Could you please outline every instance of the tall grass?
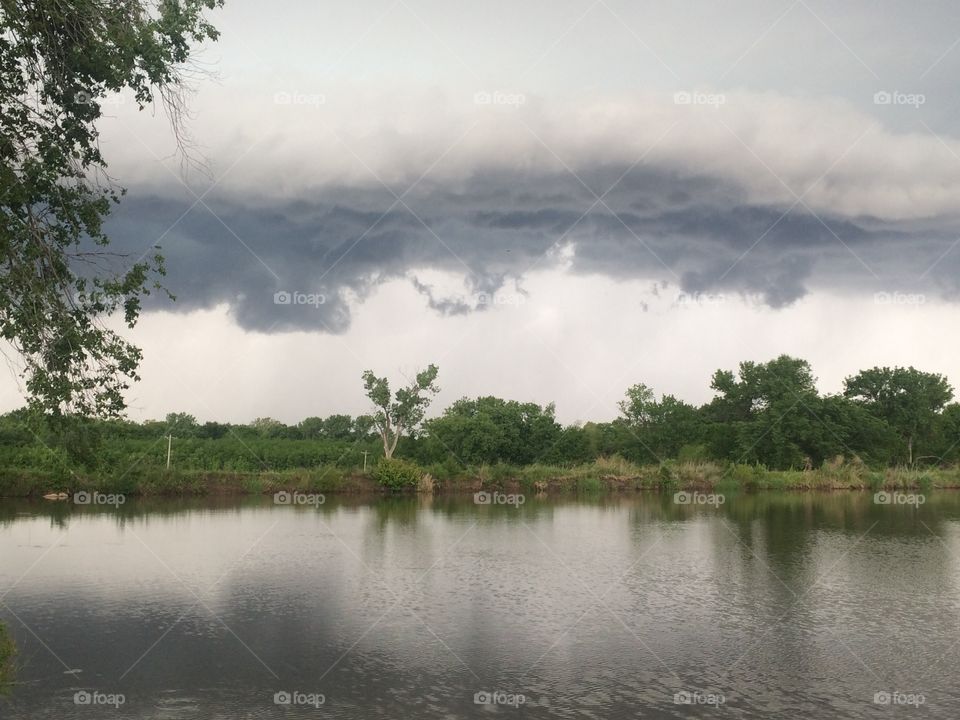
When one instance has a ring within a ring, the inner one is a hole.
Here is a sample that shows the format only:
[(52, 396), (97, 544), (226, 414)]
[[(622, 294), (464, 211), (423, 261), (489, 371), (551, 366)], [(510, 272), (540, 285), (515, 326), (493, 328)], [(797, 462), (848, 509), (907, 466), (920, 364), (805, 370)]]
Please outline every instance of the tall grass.
[(857, 459), (835, 458), (814, 469), (770, 470), (761, 465), (725, 464), (709, 461), (668, 461), (658, 464), (638, 465), (618, 456), (600, 457), (592, 462), (569, 466), (537, 463), (525, 466), (501, 464), (466, 467), (444, 463), (421, 468), (408, 461), (395, 461), (395, 465), (410, 469), (398, 483), (383, 483), (380, 478), (332, 465), (311, 468), (253, 472), (164, 470), (135, 468), (119, 476), (86, 476), (30, 470), (0, 470), (0, 497), (37, 496), (50, 492), (94, 491), (142, 496), (224, 494), (269, 494), (283, 490), (326, 493), (349, 492), (375, 492), (385, 487), (428, 494), (439, 491), (475, 491), (481, 488), (522, 488), (524, 492), (710, 489), (721, 487), (751, 490), (960, 488), (960, 467), (918, 469), (902, 467), (871, 469)]

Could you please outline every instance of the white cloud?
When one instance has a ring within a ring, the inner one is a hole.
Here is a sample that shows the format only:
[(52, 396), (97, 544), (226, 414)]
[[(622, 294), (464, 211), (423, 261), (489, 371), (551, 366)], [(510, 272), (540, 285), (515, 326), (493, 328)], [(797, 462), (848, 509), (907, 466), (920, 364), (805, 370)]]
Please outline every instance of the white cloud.
[[(653, 292), (650, 281), (611, 282), (599, 277), (571, 277), (558, 271), (533, 274), (525, 285), (530, 297), (523, 304), (498, 306), (466, 317), (443, 317), (425, 310), (425, 300), (405, 281), (384, 284), (356, 311), (353, 326), (342, 336), (299, 333), (268, 335), (243, 331), (233, 324), (225, 307), (186, 314), (150, 313), (131, 336), (144, 347), (143, 379), (130, 393), (131, 416), (137, 419), (162, 417), (166, 412), (185, 411), (204, 419), (241, 422), (268, 415), (293, 423), (307, 416), (367, 411), (358, 375), (367, 367), (399, 379), (434, 361), (439, 365), (441, 391), (432, 408), (435, 413), (461, 396), (492, 395), (541, 403), (556, 402), (559, 419), (565, 422), (612, 419), (625, 388), (639, 381), (697, 404), (710, 399), (709, 376), (718, 368), (734, 369), (741, 360), (767, 360), (784, 352), (811, 360), (822, 391), (838, 392), (845, 376), (870, 365), (912, 365), (960, 380), (960, 341), (944, 330), (955, 324), (955, 309), (930, 299), (922, 304), (883, 304), (868, 299), (819, 292), (784, 310), (772, 310), (759, 303), (733, 296), (683, 297), (674, 286)], [(11, 379), (3, 379), (2, 410), (19, 406)], [(430, 277), (455, 288), (455, 277)]]
[[(471, 90), (462, 94), (401, 89), (370, 94), (343, 87), (322, 89), (326, 104), (274, 104), (272, 89), (207, 87), (198, 99), (193, 134), (206, 145), (215, 177), (225, 173), (218, 191), (275, 198), (310, 198), (338, 187), (379, 187), (382, 181), (398, 194), (423, 175), (423, 184), (457, 185), (479, 172), (575, 173), (587, 179), (597, 167), (628, 165), (643, 158), (643, 165), (689, 177), (706, 176), (727, 181), (742, 189), (744, 202), (790, 206), (800, 197), (813, 211), (853, 217), (866, 215), (892, 220), (955, 216), (960, 205), (960, 141), (926, 132), (893, 132), (874, 116), (843, 100), (727, 91), (721, 106), (675, 104), (672, 93), (651, 93), (608, 99), (545, 99), (532, 94), (520, 109), (474, 105)], [(168, 158), (171, 150), (163, 119), (139, 115), (128, 104), (104, 124), (105, 144), (115, 172), (128, 186), (171, 186), (180, 168), (170, 159), (163, 170), (155, 158)]]

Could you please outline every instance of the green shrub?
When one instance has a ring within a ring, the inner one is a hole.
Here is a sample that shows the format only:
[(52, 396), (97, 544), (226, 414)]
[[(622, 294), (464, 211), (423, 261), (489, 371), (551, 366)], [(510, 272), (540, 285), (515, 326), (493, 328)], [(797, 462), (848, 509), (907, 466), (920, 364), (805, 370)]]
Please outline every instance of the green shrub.
[(307, 490), (314, 492), (328, 492), (338, 490), (344, 483), (347, 475), (346, 471), (341, 468), (334, 465), (329, 465), (311, 472), (306, 487)]
[(727, 472), (727, 476), (741, 486), (751, 488), (755, 487), (765, 474), (763, 469), (757, 466), (740, 463), (735, 463), (730, 465)]
[(750, 489), (784, 490), (792, 487), (804, 487), (810, 484), (811, 480), (815, 474), (801, 471), (787, 471), (774, 470), (761, 473), (755, 471), (752, 479), (743, 480), (741, 484)]
[(677, 478), (675, 472), (675, 463), (668, 460), (661, 463), (658, 470), (657, 475), (660, 483), (665, 486), (674, 486), (677, 482)]
[(866, 476), (866, 480), (868, 488), (873, 491), (877, 491), (883, 488), (885, 479), (885, 475), (883, 471), (879, 470), (870, 470)]
[(425, 471), (427, 472), (439, 481), (452, 480), (460, 478), (465, 475), (465, 469), (452, 456), (447, 458), (442, 462), (435, 462), (426, 466)]
[(710, 455), (709, 450), (706, 445), (700, 444), (687, 444), (679, 448), (677, 455), (677, 460), (681, 462), (700, 463), (709, 461), (712, 459)]
[(374, 469), (373, 474), (374, 479), (381, 485), (390, 489), (400, 489), (417, 487), (423, 474), (421, 469), (414, 462), (392, 458), (390, 459), (381, 459)]
[(265, 485), (262, 479), (258, 476), (244, 476), (241, 480), (241, 486), (246, 493), (253, 494), (264, 494), (265, 490)]
[(592, 492), (600, 491), (603, 487), (600, 478), (593, 476), (585, 476), (577, 479), (576, 484), (577, 489), (581, 491)]

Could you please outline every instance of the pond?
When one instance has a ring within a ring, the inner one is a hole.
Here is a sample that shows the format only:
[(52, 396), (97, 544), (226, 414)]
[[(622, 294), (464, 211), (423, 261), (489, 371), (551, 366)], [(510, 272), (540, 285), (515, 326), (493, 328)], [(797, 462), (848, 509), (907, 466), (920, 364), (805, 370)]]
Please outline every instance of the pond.
[(678, 504), (673, 496), (654, 494), (521, 498), (522, 502), (476, 504), (473, 497), (327, 498), (320, 504), (275, 504), (271, 497), (139, 500), (113, 505), (0, 501), (0, 615), (19, 646), (17, 683), (0, 703), (2, 718), (461, 718), (886, 717), (891, 714), (955, 719), (960, 713), (960, 688), (954, 676), (960, 655), (960, 493), (943, 492), (878, 504), (871, 493), (739, 494)]

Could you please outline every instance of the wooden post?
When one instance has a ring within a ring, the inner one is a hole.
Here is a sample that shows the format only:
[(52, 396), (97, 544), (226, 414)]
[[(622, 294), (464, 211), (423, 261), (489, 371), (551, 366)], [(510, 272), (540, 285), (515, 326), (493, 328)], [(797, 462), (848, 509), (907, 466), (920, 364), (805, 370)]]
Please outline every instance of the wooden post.
[(369, 451), (362, 451), (363, 457), (363, 472), (365, 473), (367, 469), (367, 457), (369, 453)]

